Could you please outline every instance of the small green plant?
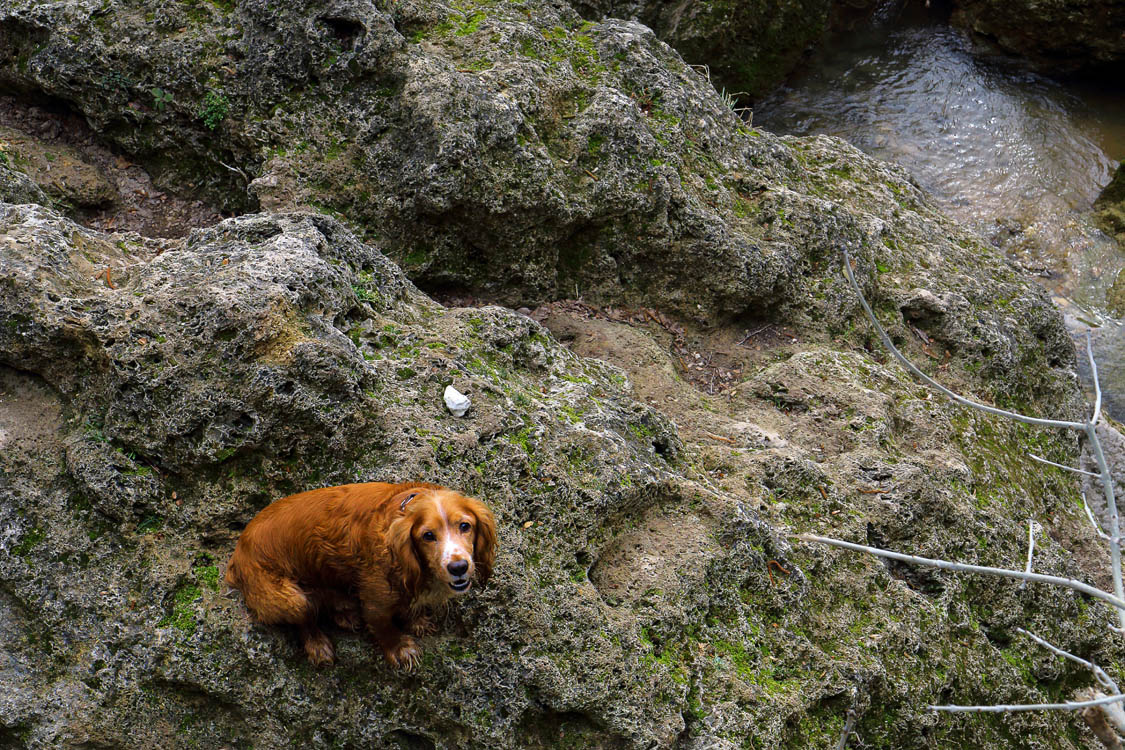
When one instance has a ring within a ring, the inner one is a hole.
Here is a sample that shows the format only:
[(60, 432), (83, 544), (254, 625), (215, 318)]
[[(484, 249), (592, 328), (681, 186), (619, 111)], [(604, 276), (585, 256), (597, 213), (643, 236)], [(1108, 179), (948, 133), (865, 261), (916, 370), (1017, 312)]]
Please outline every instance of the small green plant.
[(221, 93), (214, 91), (208, 91), (203, 100), (199, 115), (208, 129), (212, 130), (216, 129), (226, 116), (229, 110), (229, 100)]
[(150, 89), (154, 99), (154, 108), (158, 111), (163, 112), (165, 109), (167, 104), (173, 100), (173, 96), (169, 92), (157, 87)]

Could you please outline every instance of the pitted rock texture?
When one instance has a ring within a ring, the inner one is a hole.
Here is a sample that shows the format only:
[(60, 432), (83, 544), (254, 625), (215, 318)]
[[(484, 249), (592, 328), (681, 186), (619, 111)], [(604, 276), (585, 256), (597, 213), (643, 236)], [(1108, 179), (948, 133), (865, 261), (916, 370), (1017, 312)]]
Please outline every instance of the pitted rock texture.
[[(710, 429), (747, 438), (686, 447), (668, 418), (636, 401), (622, 370), (569, 352), (529, 318), (497, 307), (445, 310), (420, 294), (388, 260), (328, 217), (312, 214), (244, 215), (174, 241), (94, 233), (39, 205), (0, 205), (0, 462), (0, 642), (0, 740), (17, 747), (153, 746), (598, 747), (811, 747), (834, 741), (850, 704), (861, 712), (861, 735), (875, 747), (926, 747), (934, 738), (992, 747), (1015, 732), (1032, 747), (1058, 747), (1067, 717), (980, 718), (943, 724), (919, 707), (952, 694), (963, 700), (1046, 698), (1042, 685), (1079, 686), (1088, 676), (1011, 637), (1015, 625), (1048, 631), (1059, 645), (1111, 664), (1118, 654), (1087, 623), (1101, 611), (1063, 592), (890, 568), (870, 559), (789, 543), (784, 528), (824, 530), (868, 541), (995, 564), (1020, 556), (1024, 513), (1056, 514), (1079, 542), (1085, 527), (1068, 474), (1026, 472), (1026, 446), (1062, 462), (1075, 454), (1074, 443), (960, 414), (864, 353), (838, 351), (830, 338), (763, 368), (708, 412)], [(500, 557), (489, 585), (449, 610), (417, 673), (392, 672), (365, 638), (335, 632), (339, 662), (329, 670), (309, 668), (291, 632), (253, 625), (237, 596), (220, 589), (222, 568), (243, 525), (272, 498), (343, 481), (409, 479), (440, 481), (487, 500), (500, 520)], [(1045, 539), (1037, 556), (1039, 568), (1082, 577), (1097, 569)], [(449, 416), (440, 396), (449, 383), (473, 398), (465, 418)], [(768, 432), (787, 437), (764, 443), (753, 436)]]
[[(888, 366), (840, 275), (839, 246), (851, 246), (860, 283), (897, 340), (935, 375), (988, 401), (1060, 417), (1081, 414), (1071, 342), (1045, 294), (979, 240), (940, 215), (908, 175), (830, 138), (778, 138), (744, 124), (700, 73), (638, 22), (583, 20), (565, 3), (318, 2), (20, 2), (0, 8), (0, 88), (82, 115), (97, 135), (153, 171), (164, 186), (207, 196), (231, 209), (267, 208), (170, 241), (83, 229), (3, 179), (0, 252), (0, 743), (34, 748), (109, 747), (835, 747), (849, 707), (859, 712), (858, 734), (869, 747), (1081, 747), (1089, 738), (1068, 714), (940, 718), (923, 708), (931, 703), (1053, 700), (1089, 683), (1089, 675), (1017, 637), (1019, 625), (1104, 665), (1125, 661), (1101, 627), (1105, 612), (1068, 592), (914, 570), (788, 540), (789, 531), (817, 531), (933, 556), (1022, 567), (1027, 516), (1056, 522), (1036, 550), (1037, 569), (1100, 582), (1106, 563), (1082, 512), (1074, 476), (1032, 464), (1029, 450), (1065, 464), (1079, 456), (1074, 439), (964, 414)], [(222, 568), (244, 523), (277, 496), (350, 480), (436, 480), (488, 501), (501, 521), (501, 553), (490, 585), (448, 611), (416, 675), (391, 672), (364, 638), (337, 633), (339, 664), (313, 671), (287, 631), (252, 625), (239, 599), (220, 590)], [(633, 329), (605, 346), (630, 372), (570, 352), (532, 319), (498, 307), (444, 310), (406, 279), (436, 291), (471, 291), (513, 305), (581, 295), (588, 302), (654, 306), (696, 326), (751, 318), (789, 326), (801, 339), (766, 351), (720, 399), (684, 384), (667, 349)], [(448, 384), (473, 399), (465, 418), (452, 418), (441, 399)]]
[(10, 168), (0, 163), (0, 201), (11, 203), (32, 203), (45, 204), (49, 202), (46, 195), (39, 186), (24, 173)]
[[(232, 210), (310, 208), (334, 214), (400, 264), (407, 276), (429, 291), (467, 290), (514, 307), (576, 296), (598, 303), (643, 305), (714, 323), (746, 315), (805, 314), (833, 320), (837, 310), (819, 281), (842, 245), (864, 248), (883, 269), (905, 270), (921, 245), (937, 288), (960, 287), (972, 279), (947, 272), (985, 254), (989, 278), (1015, 279), (993, 252), (938, 213), (904, 172), (868, 158), (836, 139), (781, 139), (743, 123), (703, 75), (638, 22), (583, 20), (569, 5), (545, 2), (449, 4), (417, 0), (389, 3), (121, 3), (111, 0), (94, 14), (79, 2), (8, 4), (0, 14), (0, 87), (39, 94), (82, 114), (99, 134), (146, 165), (164, 185), (204, 193)], [(958, 292), (979, 308), (998, 295), (989, 287)]]

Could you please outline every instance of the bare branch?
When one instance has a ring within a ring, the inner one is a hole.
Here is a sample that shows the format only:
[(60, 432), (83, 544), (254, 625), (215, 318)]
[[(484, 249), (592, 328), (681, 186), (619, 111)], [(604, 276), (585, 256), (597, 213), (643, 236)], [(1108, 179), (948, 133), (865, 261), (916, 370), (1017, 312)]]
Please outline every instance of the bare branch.
[(1082, 494), (1083, 506), (1087, 516), (1098, 536), (1103, 539), (1109, 540), (1112, 538), (1103, 531), (1095, 519), (1087, 503), (1084, 491)]
[(1089, 362), (1091, 369), (1091, 376), (1094, 384), (1095, 392), (1095, 404), (1092, 416), (1090, 420), (1090, 424), (1095, 425), (1099, 422), (1102, 399), (1096, 361), (1093, 355), (1091, 335), (1088, 328), (1086, 334), (1087, 353)]
[[(1028, 536), (1028, 545), (1027, 560), (1025, 569), (1025, 573), (1029, 574), (1032, 572), (1033, 554), (1035, 545), (1034, 534), (1038, 525), (1033, 519), (1029, 519)], [(1026, 588), (1027, 580), (1024, 580), (1020, 585), (1021, 589)]]
[(857, 719), (857, 713), (854, 705), (848, 709), (846, 716), (846, 720), (839, 743), (838, 744), (836, 750), (845, 750), (848, 740), (853, 732)]
[(857, 296), (862, 308), (889, 352), (909, 371), (921, 380), (958, 403), (991, 414), (1034, 425), (1081, 430), (1086, 434), (1097, 465), (1110, 518), (1110, 536), (1111, 573), (1114, 585), (1114, 594), (1111, 598), (1118, 610), (1118, 630), (1125, 630), (1125, 609), (1119, 605), (1125, 600), (1125, 583), (1122, 579), (1121, 539), (1119, 517), (1114, 494), (1113, 481), (1095, 429), (1096, 422), (1100, 418), (1101, 394), (1092, 348), (1091, 338), (1087, 335), (1087, 353), (1090, 360), (1095, 385), (1096, 397), (1092, 421), (1083, 423), (1035, 418), (985, 405), (962, 397), (928, 376), (907, 359), (894, 345), (889, 336), (879, 323), (861, 291), (851, 269), (851, 260), (846, 247), (841, 247), (845, 275)]
[(942, 706), (927, 706), (931, 710), (957, 713), (992, 712), (1014, 712), (1038, 710), (1073, 710), (1125, 701), (1125, 694), (1120, 694), (1087, 701), (1052, 704), (1020, 704), (969, 706), (946, 705)]
[(1038, 462), (1062, 469), (1075, 473), (1081, 474), (1093, 477), (1099, 477), (1099, 474), (1061, 464), (1045, 459), (1033, 454), (1029, 453), (1027, 455), (1032, 459)]
[[(1125, 585), (1122, 581), (1120, 524), (1114, 489), (1114, 481), (1112, 477), (1098, 437), (1095, 424), (1091, 422), (1083, 427), (1099, 470), (1106, 507), (1110, 516), (1110, 539), (1111, 571), (1116, 599), (1125, 599)], [(1125, 609), (1118, 612), (1119, 627), (1125, 630)]]
[(1070, 588), (1106, 602), (1125, 613), (1125, 601), (1094, 587), (1076, 580), (1060, 577), (992, 567), (972, 565), (919, 557), (810, 534), (797, 534), (792, 537), (804, 541), (812, 541), (879, 556), (931, 567), (966, 572), (971, 572), (1051, 584)]
[(1100, 684), (1115, 694), (1121, 693), (1115, 682), (1097, 665), (1089, 661), (1076, 656), (1053, 645), (1042, 638), (1022, 628), (1016, 628), (1017, 632), (1024, 634), (1040, 645), (1061, 656), (1077, 663), (1091, 670)]
[(863, 295), (855, 279), (851, 269), (851, 260), (846, 248), (842, 248), (845, 273), (864, 311), (874, 327), (884, 345), (899, 362), (917, 377), (958, 403), (991, 414), (1034, 425), (1082, 430), (1086, 426), (1081, 423), (1031, 417), (985, 405), (965, 398), (942, 385), (924, 373), (906, 358), (892, 343), (889, 336), (879, 323)]

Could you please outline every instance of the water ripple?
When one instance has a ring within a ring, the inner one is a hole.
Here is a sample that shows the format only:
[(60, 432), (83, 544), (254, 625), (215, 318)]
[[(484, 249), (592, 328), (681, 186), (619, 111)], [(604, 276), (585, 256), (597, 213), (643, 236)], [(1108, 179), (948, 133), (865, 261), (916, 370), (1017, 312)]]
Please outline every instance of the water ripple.
[(1068, 86), (1004, 62), (974, 57), (964, 36), (947, 25), (924, 19), (898, 19), (886, 26), (855, 35), (820, 53), (806, 72), (755, 108), (755, 122), (770, 130), (795, 135), (828, 134), (844, 138), (870, 154), (905, 165), (952, 217), (991, 237), (1002, 237), (1005, 248), (1027, 267), (1048, 269), (1047, 286), (1058, 296), (1077, 303), (1090, 315), (1102, 316), (1105, 291), (1125, 264), (1116, 245), (1089, 223), (1087, 212), (1125, 150), (1125, 96), (1120, 92)]

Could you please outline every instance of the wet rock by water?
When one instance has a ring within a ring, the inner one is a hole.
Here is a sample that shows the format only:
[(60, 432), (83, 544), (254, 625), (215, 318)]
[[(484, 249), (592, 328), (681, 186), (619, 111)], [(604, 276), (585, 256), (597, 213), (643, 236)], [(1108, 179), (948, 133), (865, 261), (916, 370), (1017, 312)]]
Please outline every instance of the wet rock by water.
[(641, 0), (578, 0), (572, 4), (586, 17), (598, 20), (604, 17), (637, 18), (679, 52), (690, 63), (706, 66), (715, 85), (747, 107), (777, 85), (795, 68), (809, 50), (832, 32), (840, 32), (866, 21), (879, 4), (870, 0), (803, 0), (799, 2), (686, 2), (674, 4)]
[(1076, 2), (1053, 0), (1018, 0), (1014, 2), (991, 0), (954, 0), (953, 21), (979, 35), (1010, 53), (1016, 54), (1054, 73), (1068, 73), (1079, 71), (1112, 74), (1125, 58), (1125, 5), (1115, 0), (1083, 0)]
[(386, 10), (366, 3), (335, 11), (310, 2), (277, 8), (251, 2), (229, 7), (205, 3), (191, 14), (161, 7), (150, 24), (144, 14), (115, 6), (93, 16), (67, 4), (0, 10), (0, 37), (11, 51), (0, 63), (0, 84), (54, 98), (83, 115), (100, 134), (147, 165), (161, 185), (187, 187), (235, 210), (258, 202), (272, 210), (302, 207), (334, 212), (403, 267), (409, 278), (431, 290), (467, 290), (515, 306), (577, 295), (595, 302), (647, 304), (709, 322), (782, 305), (830, 316), (810, 282), (842, 243), (871, 245), (891, 256), (914, 242), (940, 241), (945, 259), (975, 253), (974, 240), (924, 203), (908, 176), (831, 141), (785, 141), (742, 123), (703, 76), (640, 24), (613, 20), (586, 22), (566, 5), (485, 4), (463, 10), (439, 3), (397, 3)]

